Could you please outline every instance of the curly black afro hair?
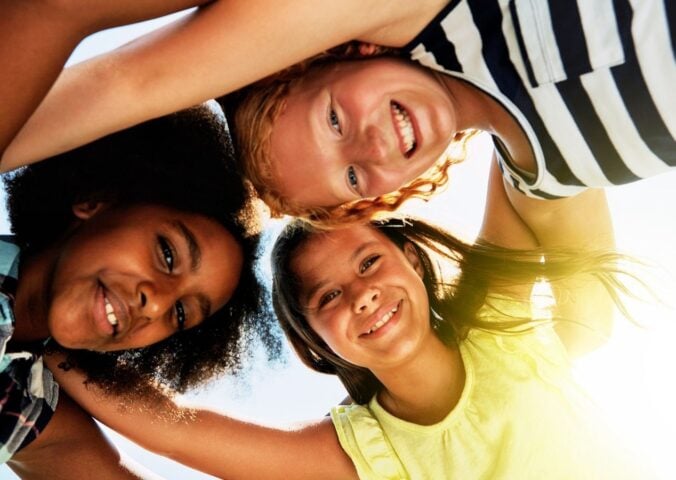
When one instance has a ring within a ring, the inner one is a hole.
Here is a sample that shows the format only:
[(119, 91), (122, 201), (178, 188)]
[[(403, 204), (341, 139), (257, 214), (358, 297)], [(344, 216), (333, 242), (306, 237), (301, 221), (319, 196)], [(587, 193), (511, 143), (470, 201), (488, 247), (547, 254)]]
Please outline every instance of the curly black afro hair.
[[(11, 227), (24, 259), (58, 241), (73, 222), (72, 205), (80, 202), (99, 201), (121, 204), (155, 204), (208, 216), (226, 227), (242, 247), (244, 263), (238, 286), (228, 304), (198, 326), (175, 334), (162, 342), (140, 349), (104, 353), (81, 350), (67, 350), (69, 365), (83, 370), (91, 381), (110, 391), (129, 394), (140, 393), (149, 382), (181, 393), (221, 373), (239, 371), (252, 341), (259, 338), (273, 359), (279, 355), (281, 344), (275, 329), (266, 289), (262, 286), (256, 270), (259, 238), (253, 196), (236, 169), (230, 142), (221, 117), (212, 108), (201, 106), (156, 119), (108, 136), (76, 149), (4, 176)], [(64, 349), (53, 342), (52, 348)]]

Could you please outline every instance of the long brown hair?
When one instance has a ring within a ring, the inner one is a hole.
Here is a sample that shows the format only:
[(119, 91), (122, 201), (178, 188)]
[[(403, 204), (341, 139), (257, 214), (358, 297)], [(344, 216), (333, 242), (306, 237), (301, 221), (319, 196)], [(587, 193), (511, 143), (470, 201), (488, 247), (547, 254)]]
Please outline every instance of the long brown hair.
[[(462, 339), (471, 328), (504, 331), (520, 326), (527, 328), (531, 318), (505, 317), (504, 321), (485, 321), (476, 314), (484, 304), (490, 304), (492, 293), (520, 285), (529, 286), (542, 277), (552, 281), (580, 274), (591, 274), (598, 278), (617, 301), (619, 292), (626, 292), (626, 287), (618, 278), (618, 265), (625, 257), (613, 252), (562, 252), (547, 253), (540, 250), (510, 250), (486, 244), (468, 244), (436, 226), (412, 218), (394, 219), (370, 223), (401, 249), (408, 243), (413, 245), (419, 257), (424, 271), (423, 280), (428, 296), (430, 308), (430, 323), (441, 340), (450, 345)], [(273, 303), (276, 315), (288, 339), (303, 363), (315, 371), (337, 375), (355, 402), (366, 403), (382, 388), (382, 384), (369, 370), (352, 364), (336, 355), (312, 329), (305, 316), (306, 308), (299, 302), (301, 281), (290, 266), (295, 254), (312, 236), (324, 232), (301, 220), (296, 220), (288, 225), (276, 241), (272, 254), (273, 274)], [(450, 277), (444, 273), (448, 267), (458, 273)]]

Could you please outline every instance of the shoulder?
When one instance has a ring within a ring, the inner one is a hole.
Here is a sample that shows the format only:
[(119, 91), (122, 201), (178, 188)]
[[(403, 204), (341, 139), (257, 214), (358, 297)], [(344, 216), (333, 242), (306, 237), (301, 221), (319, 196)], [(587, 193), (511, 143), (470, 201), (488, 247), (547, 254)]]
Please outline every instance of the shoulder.
[(352, 461), (358, 473), (360, 478), (390, 480), (408, 478), (404, 467), (395, 449), (389, 440), (379, 420), (368, 406), (354, 404), (350, 405), (340, 405), (333, 408), (331, 412), (331, 417), (341, 447)]
[(4, 354), (4, 342), (9, 340), (9, 336), (3, 339), (3, 354), (0, 358), (0, 426), (0, 443), (3, 447), (0, 451), (0, 461), (7, 461), (11, 456), (39, 440), (51, 421), (55, 412), (59, 395), (59, 389), (50, 372), (43, 364), (42, 357), (30, 352), (14, 352), (10, 354)]

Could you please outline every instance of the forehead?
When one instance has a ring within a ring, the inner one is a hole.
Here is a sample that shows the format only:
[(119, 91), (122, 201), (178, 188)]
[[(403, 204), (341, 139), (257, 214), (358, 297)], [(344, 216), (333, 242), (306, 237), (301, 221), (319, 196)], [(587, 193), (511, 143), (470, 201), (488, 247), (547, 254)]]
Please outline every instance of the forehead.
[(292, 271), (304, 282), (308, 279), (329, 275), (341, 266), (347, 265), (358, 258), (360, 253), (372, 248), (399, 250), (387, 237), (376, 229), (369, 226), (353, 226), (315, 234), (303, 243), (295, 252), (290, 263)]

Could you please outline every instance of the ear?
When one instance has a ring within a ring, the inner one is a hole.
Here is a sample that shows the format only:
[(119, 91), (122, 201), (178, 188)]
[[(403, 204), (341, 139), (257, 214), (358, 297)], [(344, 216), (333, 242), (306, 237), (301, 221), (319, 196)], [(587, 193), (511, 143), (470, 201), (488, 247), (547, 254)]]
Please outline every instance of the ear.
[(101, 211), (107, 208), (109, 205), (108, 203), (99, 201), (87, 201), (78, 203), (72, 205), (72, 209), (74, 216), (78, 219), (83, 220), (87, 220), (91, 218)]
[(414, 245), (410, 242), (406, 242), (403, 251), (406, 258), (418, 275), (422, 278), (424, 277), (424, 271), (423, 267), (422, 262), (418, 254)]

